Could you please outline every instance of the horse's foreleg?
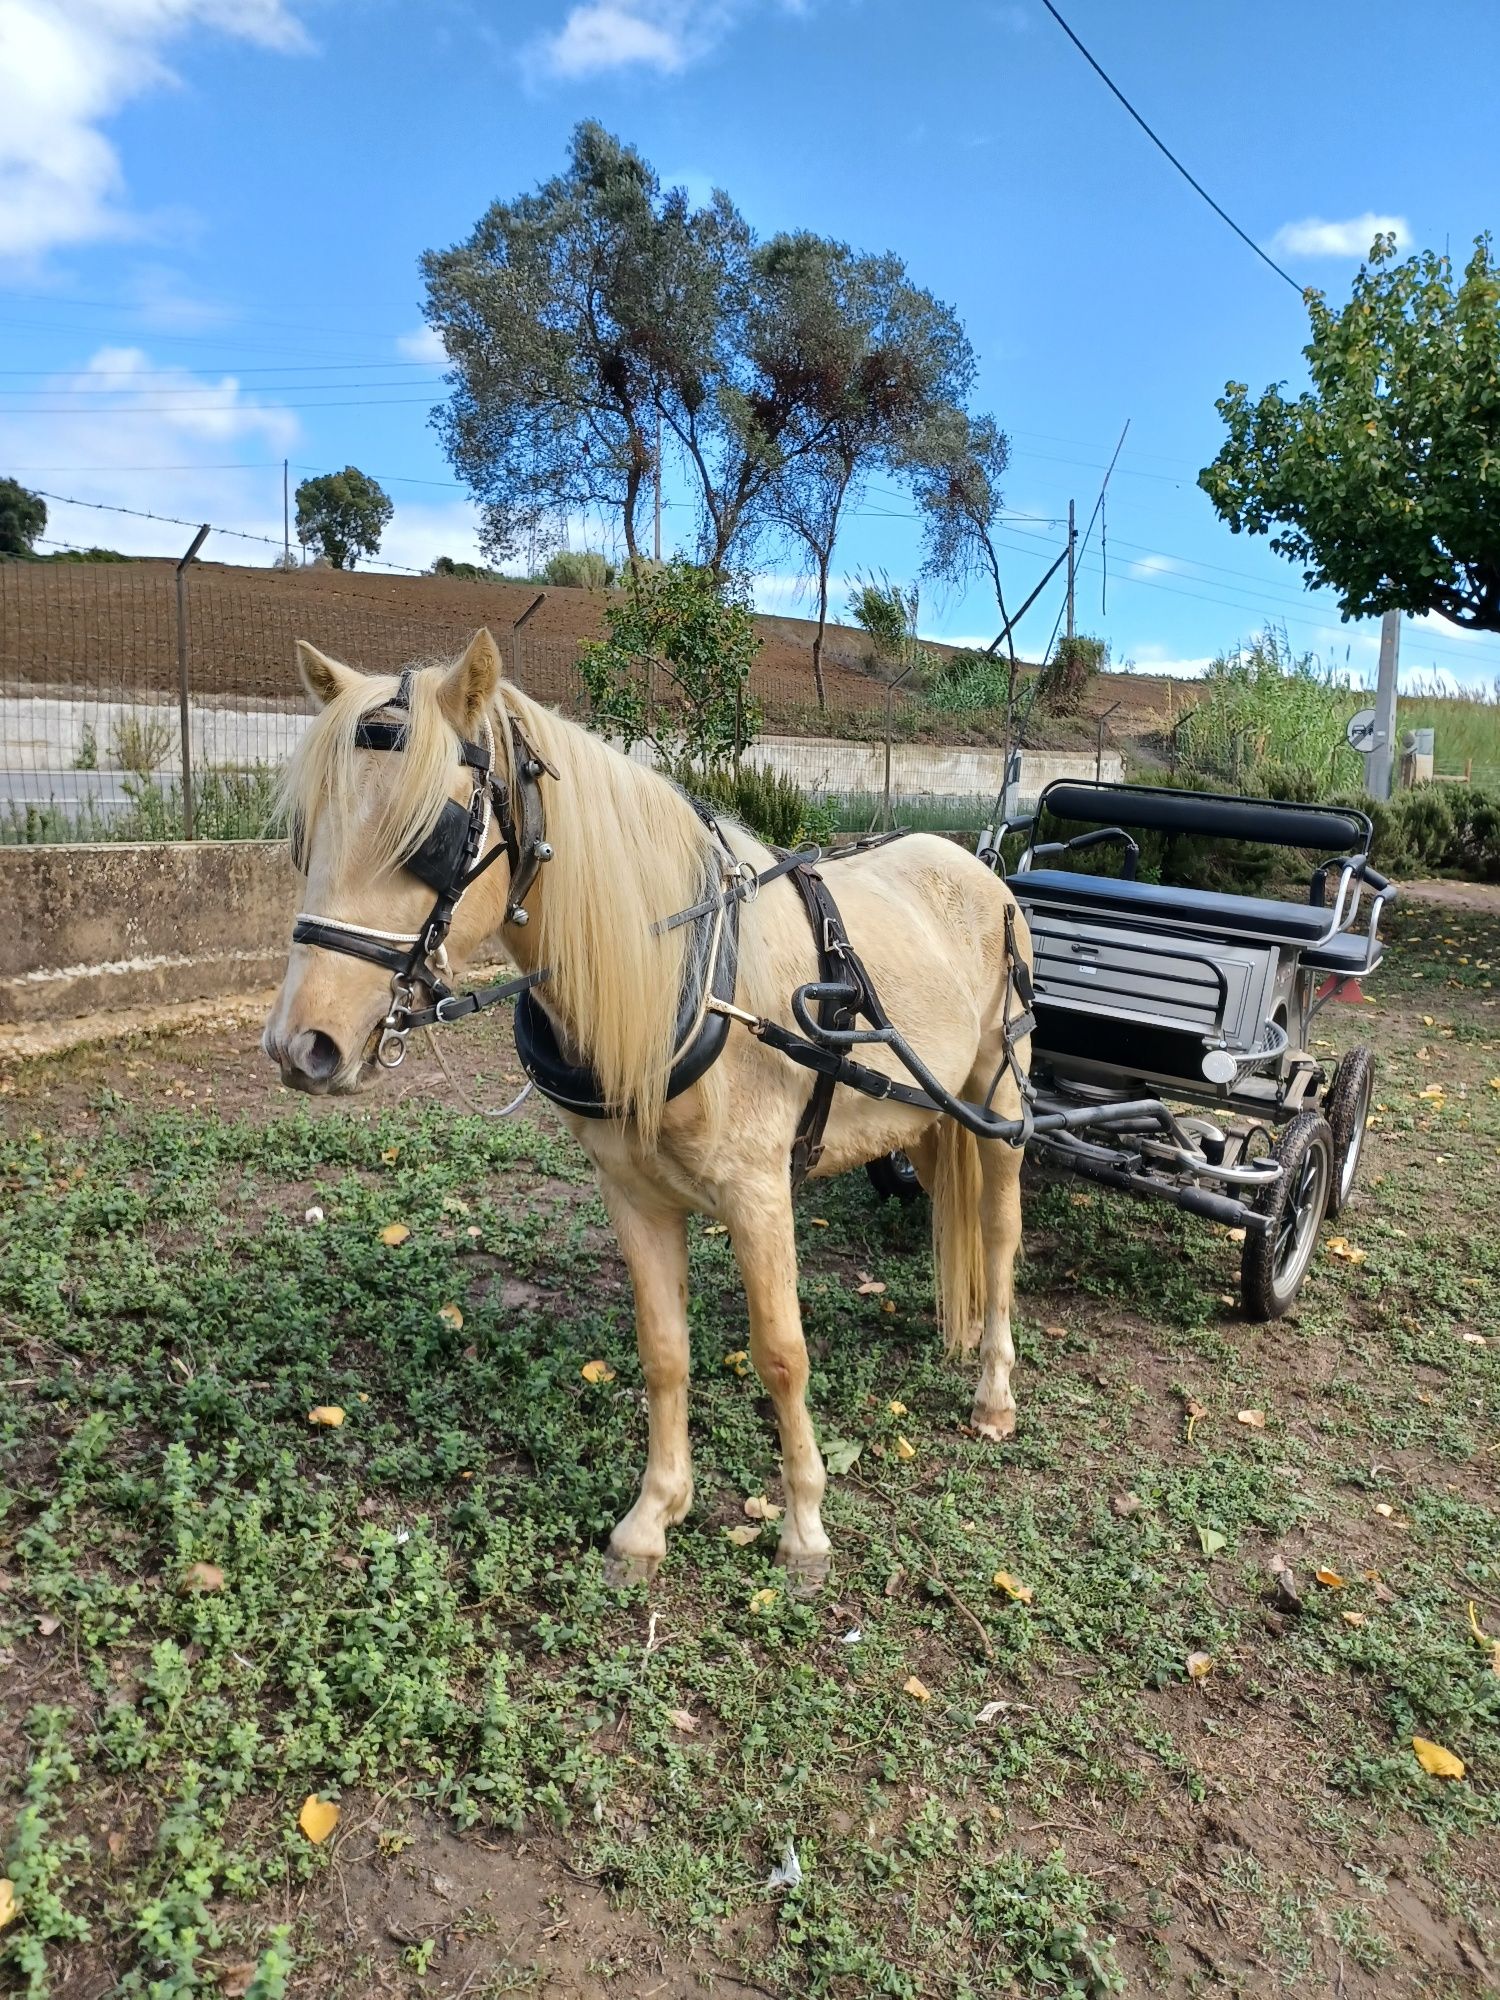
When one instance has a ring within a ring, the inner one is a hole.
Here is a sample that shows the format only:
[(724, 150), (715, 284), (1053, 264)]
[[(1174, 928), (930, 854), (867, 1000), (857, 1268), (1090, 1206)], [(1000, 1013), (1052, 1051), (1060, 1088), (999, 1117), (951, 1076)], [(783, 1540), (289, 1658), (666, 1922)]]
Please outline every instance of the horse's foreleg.
[(1010, 1377), (1016, 1359), (1011, 1326), (1014, 1266), (1021, 1236), (1020, 1176), (1023, 1153), (998, 1141), (985, 1141), (981, 1147), (982, 1171), (981, 1217), (986, 1273), (986, 1300), (979, 1351), (979, 1370), (971, 1421), (980, 1435), (999, 1442), (1015, 1430), (1016, 1408)]
[(782, 1449), (785, 1511), (777, 1554), (794, 1586), (813, 1589), (824, 1580), (829, 1567), (830, 1545), (819, 1516), (826, 1478), (805, 1399), (809, 1369), (796, 1286), (797, 1264), (790, 1190), (731, 1218), (733, 1246), (748, 1299), (751, 1362), (774, 1405)]
[(693, 1483), (687, 1421), (689, 1342), (687, 1319), (687, 1260), (685, 1218), (679, 1213), (644, 1210), (631, 1204), (620, 1192), (605, 1185), (601, 1188), (634, 1286), (638, 1349), (648, 1395), (648, 1456), (637, 1501), (611, 1534), (605, 1568), (612, 1587), (651, 1578), (666, 1552), (666, 1529), (684, 1518), (692, 1503)]

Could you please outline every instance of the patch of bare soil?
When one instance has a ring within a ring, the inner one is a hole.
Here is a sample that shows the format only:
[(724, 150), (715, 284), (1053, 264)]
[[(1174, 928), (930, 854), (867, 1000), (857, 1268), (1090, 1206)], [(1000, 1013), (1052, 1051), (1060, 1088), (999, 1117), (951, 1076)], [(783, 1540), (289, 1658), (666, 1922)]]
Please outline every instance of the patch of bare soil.
[(1402, 883), (1401, 894), (1405, 898), (1462, 911), (1492, 915), (1500, 921), (1500, 884), (1438, 879)]
[(429, 2000), (465, 2000), (465, 1996), (515, 1991), (548, 2000), (728, 2000), (762, 1991), (705, 1960), (689, 1959), (668, 1948), (647, 1922), (614, 1906), (600, 1884), (574, 1874), (542, 1841), (455, 1833), (429, 1821), (402, 1819), (400, 1830), (380, 1826), (378, 1806), (304, 1910), (327, 1945), (303, 1990), (311, 2000), (365, 2000), (365, 1996), (419, 1993)]

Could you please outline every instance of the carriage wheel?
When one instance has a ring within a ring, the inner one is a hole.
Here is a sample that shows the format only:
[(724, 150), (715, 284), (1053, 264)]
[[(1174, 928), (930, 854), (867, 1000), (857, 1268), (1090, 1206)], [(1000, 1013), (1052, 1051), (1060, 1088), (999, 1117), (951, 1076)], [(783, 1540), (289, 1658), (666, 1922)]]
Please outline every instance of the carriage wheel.
[(1370, 1048), (1361, 1046), (1347, 1052), (1338, 1065), (1323, 1106), (1332, 1133), (1334, 1148), (1334, 1171), (1327, 1211), (1330, 1218), (1339, 1214), (1351, 1194), (1361, 1158), (1374, 1087), (1374, 1061)]
[(867, 1163), (866, 1172), (877, 1193), (884, 1199), (895, 1199), (907, 1204), (918, 1199), (923, 1191), (919, 1177), (904, 1152), (894, 1151)]
[(1334, 1180), (1334, 1138), (1327, 1119), (1318, 1111), (1296, 1115), (1282, 1133), (1273, 1152), (1283, 1170), (1279, 1179), (1259, 1195), (1254, 1206), (1267, 1220), (1264, 1230), (1247, 1233), (1241, 1264), (1241, 1298), (1246, 1317), (1257, 1322), (1280, 1318), (1292, 1306), (1311, 1262)]

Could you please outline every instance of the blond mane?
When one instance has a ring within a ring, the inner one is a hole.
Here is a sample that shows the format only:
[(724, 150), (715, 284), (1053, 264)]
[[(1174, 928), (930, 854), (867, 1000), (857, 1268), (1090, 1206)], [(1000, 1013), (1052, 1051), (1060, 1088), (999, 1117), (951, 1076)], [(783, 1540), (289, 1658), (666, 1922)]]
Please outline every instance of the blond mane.
[[(653, 1143), (660, 1126), (686, 951), (692, 948), (695, 926), (658, 935), (653, 925), (698, 901), (714, 874), (711, 836), (681, 792), (653, 770), (633, 763), (607, 742), (503, 682), (490, 713), (499, 769), (514, 784), (503, 712), (514, 715), (530, 744), (561, 776), (542, 780), (547, 838), (554, 852), (529, 900), (535, 962), (550, 969), (541, 997), (568, 1039), (593, 1067), (609, 1103), (628, 1107), (645, 1143)], [(355, 738), (360, 721), (384, 708), (398, 693), (397, 676), (370, 676), (340, 690), (312, 721), (285, 774), (282, 798), (291, 824), (322, 827), (338, 869), (349, 863), (371, 873), (400, 863), (420, 845), (453, 792), (457, 732), (440, 702), (441, 667), (413, 671), (399, 783), (386, 787), (383, 805), (372, 817), (366, 804)]]

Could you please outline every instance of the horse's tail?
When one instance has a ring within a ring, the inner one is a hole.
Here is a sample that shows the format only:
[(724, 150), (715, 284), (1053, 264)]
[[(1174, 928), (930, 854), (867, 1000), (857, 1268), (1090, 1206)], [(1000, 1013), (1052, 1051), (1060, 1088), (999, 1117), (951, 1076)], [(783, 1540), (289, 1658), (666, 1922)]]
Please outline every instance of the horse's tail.
[(986, 1299), (984, 1242), (981, 1221), (982, 1166), (979, 1140), (956, 1121), (945, 1117), (938, 1121), (935, 1165), (931, 1192), (933, 1251), (938, 1317), (947, 1353), (957, 1355), (972, 1351), (979, 1341)]

